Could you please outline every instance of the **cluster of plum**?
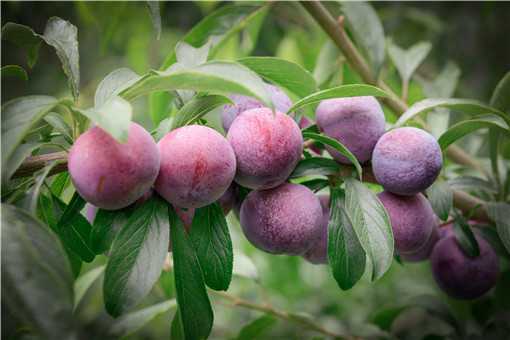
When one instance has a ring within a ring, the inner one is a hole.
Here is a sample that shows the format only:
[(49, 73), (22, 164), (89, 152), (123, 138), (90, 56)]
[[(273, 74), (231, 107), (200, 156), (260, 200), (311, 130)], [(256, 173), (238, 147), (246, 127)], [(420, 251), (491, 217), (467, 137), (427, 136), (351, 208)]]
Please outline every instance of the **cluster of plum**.
[[(111, 210), (124, 208), (154, 190), (176, 208), (185, 225), (189, 228), (196, 209), (218, 201), (226, 215), (233, 208), (240, 221), (245, 236), (255, 247), (272, 254), (300, 255), (313, 264), (327, 263), (327, 235), (329, 216), (329, 195), (316, 195), (305, 186), (286, 181), (301, 158), (303, 151), (303, 141), (300, 128), (312, 124), (308, 119), (302, 118), (299, 125), (286, 113), (293, 103), (285, 93), (273, 85), (266, 85), (276, 110), (274, 112), (255, 99), (239, 95), (231, 95), (233, 104), (224, 106), (222, 117), (226, 138), (211, 128), (199, 125), (189, 125), (171, 131), (156, 144), (148, 132), (136, 123), (131, 124), (127, 143), (121, 145), (99, 127), (93, 127), (78, 138), (69, 154), (69, 170), (76, 189), (84, 199), (96, 207)], [(492, 247), (481, 237), (476, 236), (480, 250), (479, 257), (470, 257), (464, 253), (450, 227), (438, 228), (438, 221), (427, 198), (421, 193), (433, 183), (441, 171), (442, 157), (439, 145), (431, 135), (421, 129), (406, 127), (386, 131), (384, 114), (378, 101), (372, 97), (354, 97), (323, 100), (316, 109), (316, 124), (324, 134), (341, 142), (363, 163), (371, 162), (375, 177), (385, 190), (378, 196), (388, 213), (394, 234), (396, 252), (405, 261), (420, 261), (430, 258), (434, 276), (439, 286), (452, 297), (467, 299), (479, 297), (495, 285), (499, 273), (498, 259)], [(332, 148), (326, 146), (327, 151), (340, 164), (351, 164), (348, 159)], [(240, 196), (240, 187), (251, 190), (243, 200)], [(318, 154), (323, 150), (311, 148)]]

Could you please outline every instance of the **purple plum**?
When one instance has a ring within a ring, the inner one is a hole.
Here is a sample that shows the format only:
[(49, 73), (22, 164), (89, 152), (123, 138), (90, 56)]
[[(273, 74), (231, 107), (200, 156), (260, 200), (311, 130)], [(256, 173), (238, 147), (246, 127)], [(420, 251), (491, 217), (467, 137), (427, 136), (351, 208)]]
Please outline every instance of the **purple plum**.
[[(316, 118), (318, 127), (326, 135), (339, 141), (351, 151), (356, 157), (360, 163), (364, 163), (370, 160), (372, 155), (373, 150), (378, 140), (385, 133), (385, 116), (379, 103), (374, 97), (366, 96), (354, 97), (328, 99), (321, 102), (316, 109)], [(352, 164), (347, 158), (331, 147), (326, 146), (326, 148), (333, 158), (339, 162), (345, 164)]]
[[(224, 106), (222, 113), (222, 122), (225, 132), (227, 133), (232, 123), (237, 117), (241, 113), (247, 110), (265, 107), (263, 103), (256, 99), (248, 96), (234, 94), (234, 95), (229, 96), (233, 103)], [(275, 110), (285, 113), (291, 108), (292, 104), (291, 99), (282, 90), (275, 86), (270, 84), (265, 84), (266, 91), (270, 94)]]
[(328, 226), (330, 214), (330, 210), (329, 206), (330, 202), (330, 198), (329, 195), (318, 195), (323, 213), (321, 228), (322, 232), (318, 240), (313, 243), (311, 247), (303, 256), (306, 260), (313, 264), (327, 264), (328, 262), (327, 246), (328, 242)]
[(437, 142), (433, 136), (423, 130), (412, 127), (396, 128), (388, 132), (380, 138), (375, 147), (372, 158), (372, 168), (376, 179), (386, 190), (396, 194), (405, 195), (413, 195), (426, 189), (433, 183), (440, 173), (442, 165), (442, 157), (441, 150)]
[(199, 208), (212, 203), (221, 197), (229, 187), (235, 175), (236, 167), (235, 154), (230, 145), (224, 137), (216, 131), (208, 127), (197, 125), (190, 125), (173, 130), (162, 138), (158, 144), (161, 157), (161, 165), (159, 175), (155, 184), (155, 190), (170, 203), (179, 208)]
[(319, 200), (310, 189), (302, 185), (285, 183), (280, 186), (267, 190), (258, 190), (250, 192), (242, 204), (240, 221), (244, 233), (247, 238), (255, 247), (272, 254), (300, 255), (308, 251), (321, 235), (323, 223), (323, 212)]
[(91, 128), (77, 139), (70, 151), (68, 159), (68, 168), (73, 184), (80, 195), (88, 202), (102, 209), (111, 210), (121, 209), (133, 203), (151, 188), (158, 174), (160, 161), (159, 153), (156, 144), (150, 134), (142, 127), (135, 123), (131, 123), (128, 134), (128, 141), (123, 144), (118, 142), (106, 132), (97, 126)]
[(235, 153), (237, 161), (237, 170), (235, 181), (242, 186), (253, 189), (266, 189), (273, 188), (283, 183), (291, 173), (300, 159), (303, 148), (303, 141), (300, 129), (294, 120), (287, 115), (280, 112), (274, 112), (267, 108), (259, 108), (246, 111), (240, 114), (231, 126), (227, 138)]

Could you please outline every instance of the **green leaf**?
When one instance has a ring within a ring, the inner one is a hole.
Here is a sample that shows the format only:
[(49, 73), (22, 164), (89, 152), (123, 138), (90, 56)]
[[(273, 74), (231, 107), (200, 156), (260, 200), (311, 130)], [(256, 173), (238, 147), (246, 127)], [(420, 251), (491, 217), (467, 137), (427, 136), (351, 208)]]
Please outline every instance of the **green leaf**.
[(360, 279), (365, 271), (366, 261), (366, 254), (353, 228), (353, 221), (351, 220), (344, 204), (344, 195), (340, 188), (334, 187), (331, 189), (330, 220), (328, 226), (328, 261), (332, 270), (333, 276), (341, 289), (347, 290), (353, 287)]
[(305, 97), (316, 91), (317, 87), (315, 80), (311, 74), (300, 65), (284, 59), (273, 57), (247, 57), (237, 61), (258, 74), (265, 79), (274, 83), (279, 86), (283, 87), (297, 95), (299, 97)]
[(1, 67), (1, 75), (2, 79), (5, 77), (16, 77), (23, 80), (28, 81), (28, 75), (26, 71), (21, 66), (15, 65), (7, 65)]
[(386, 97), (389, 95), (382, 90), (374, 86), (361, 84), (351, 84), (349, 85), (343, 85), (320, 91), (303, 98), (295, 103), (288, 111), (288, 113), (295, 111), (298, 109), (311, 104), (317, 103), (323, 100), (328, 99), (342, 97), (369, 96), (373, 96)]
[(76, 309), (81, 301), (85, 294), (92, 285), (100, 276), (104, 272), (105, 266), (103, 265), (90, 270), (86, 273), (82, 275), (75, 281), (74, 286), (74, 309)]
[(321, 190), (329, 185), (329, 181), (326, 179), (322, 179), (318, 178), (320, 179), (313, 179), (298, 183), (307, 187), (315, 193)]
[(67, 123), (62, 116), (54, 112), (49, 112), (44, 118), (45, 121), (50, 125), (58, 132), (62, 134), (65, 139), (69, 144), (73, 144), (73, 133), (72, 129)]
[(498, 234), (506, 249), (510, 252), (510, 204), (502, 202), (492, 202), (488, 204), (488, 214), (491, 219), (496, 223), (496, 227)]
[(243, 327), (240, 331), (237, 337), (237, 340), (253, 340), (261, 337), (266, 334), (268, 330), (276, 324), (277, 320), (273, 316), (269, 315), (264, 315), (252, 321)]
[(345, 210), (362, 246), (372, 263), (372, 280), (376, 280), (382, 276), (389, 268), (393, 259), (394, 241), (391, 226), (388, 215), (384, 207), (375, 194), (360, 182), (352, 178), (345, 178)]
[(457, 240), (463, 250), (468, 256), (472, 257), (476, 257), (480, 255), (480, 251), (478, 243), (470, 226), (463, 216), (457, 215), (455, 221), (453, 225), (453, 229)]
[(62, 246), (54, 234), (46, 227), (23, 210), (7, 204), (2, 204), (2, 244), (1, 255), (2, 277), (2, 302), (16, 318), (23, 320), (33, 329), (40, 333), (43, 338), (52, 339), (73, 339), (75, 335), (74, 320), (72, 313), (73, 303), (73, 278), (70, 266)]
[(340, 171), (340, 166), (337, 162), (332, 159), (328, 158), (316, 157), (307, 158), (300, 161), (295, 168), (293, 172), (290, 176), (290, 178), (297, 178), (306, 176), (317, 175), (321, 175), (326, 176), (336, 174)]
[(101, 107), (111, 99), (119, 94), (120, 92), (133, 84), (141, 78), (137, 73), (128, 68), (119, 68), (109, 73), (99, 84), (96, 90), (94, 98), (94, 107)]
[[(196, 253), (192, 243), (185, 232), (184, 226), (173, 208), (169, 205), (169, 216), (171, 228), (171, 238), (173, 253), (175, 282), (177, 299), (183, 331), (186, 339), (204, 339), (208, 337), (211, 331), (214, 317), (210, 302), (208, 297), (200, 264)], [(172, 333), (174, 333), (174, 328), (175, 318), (172, 327)]]
[(160, 5), (158, 1), (147, 1), (146, 3), (150, 14), (154, 30), (156, 33), (156, 39), (159, 40), (161, 35), (162, 28), (160, 10)]
[(2, 169), (5, 169), (9, 160), (19, 145), (30, 131), (35, 127), (36, 123), (60, 103), (56, 98), (48, 96), (26, 96), (11, 100), (2, 105), (1, 126), (2, 138), (1, 136), (2, 164)]
[(453, 204), (453, 192), (448, 182), (438, 180), (430, 186), (426, 191), (428, 199), (429, 200), (433, 210), (438, 217), (445, 222), (448, 219), (449, 213), (452, 208)]
[(311, 139), (321, 143), (325, 145), (328, 145), (332, 147), (343, 155), (349, 159), (354, 166), (360, 179), (362, 178), (362, 170), (361, 166), (355, 156), (342, 144), (336, 140), (321, 134), (319, 134), (308, 132), (303, 132), (303, 139)]
[(48, 21), (45, 28), (44, 35), (40, 37), (49, 45), (55, 48), (56, 53), (60, 60), (65, 74), (68, 77), (69, 85), (72, 91), (73, 96), (76, 101), (79, 95), (80, 71), (79, 68), (79, 55), (77, 35), (77, 28), (69, 22), (57, 17), (51, 17)]
[(38, 57), (39, 49), (42, 40), (48, 45), (54, 48), (57, 55), (62, 65), (63, 70), (67, 77), (69, 82), (69, 86), (75, 99), (79, 97), (79, 84), (80, 80), (79, 63), (79, 56), (77, 34), (77, 28), (69, 22), (58, 17), (51, 17), (48, 21), (43, 35), (35, 33), (30, 27), (8, 22), (2, 29), (2, 39), (7, 40), (20, 47), (27, 50), (29, 67), (33, 67)]
[(54, 178), (50, 186), (51, 193), (57, 197), (61, 196), (63, 192), (70, 183), (70, 177), (68, 172), (63, 172), (54, 177)]
[(401, 77), (404, 82), (408, 82), (415, 71), (418, 67), (424, 60), (429, 53), (432, 47), (431, 42), (418, 42), (406, 50), (401, 49), (400, 47), (393, 43), (390, 43), (388, 47), (388, 53), (393, 62), (397, 69)]
[(266, 91), (263, 81), (254, 72), (243, 66), (233, 62), (219, 61), (216, 61), (189, 68), (178, 68), (174, 70), (166, 71), (153, 71), (143, 77), (135, 83), (121, 92), (122, 97), (131, 100), (142, 95), (157, 91), (182, 89), (183, 90), (203, 91), (211, 93), (227, 95), (231, 93), (236, 93), (255, 97), (263, 102), (269, 107), (273, 107), (270, 97)]
[(108, 210), (98, 209), (94, 220), (90, 238), (90, 243), (95, 254), (101, 254), (109, 251), (116, 236), (121, 229), (127, 222), (127, 216), (125, 210), (110, 211)]
[(221, 208), (216, 202), (212, 204), (201, 208), (196, 209), (189, 235), (190, 240), (193, 245), (203, 273), (206, 285), (215, 290), (227, 290), (231, 281), (233, 268), (233, 256), (232, 243), (225, 217)]
[(120, 97), (115, 96), (113, 97), (99, 107), (92, 108), (85, 110), (75, 109), (80, 113), (87, 117), (108, 133), (114, 138), (121, 143), (127, 142), (129, 129), (131, 123), (132, 113), (132, 107), (130, 103)]
[(385, 39), (383, 26), (377, 14), (371, 5), (371, 4), (364, 2), (342, 2), (342, 10), (345, 14), (351, 31), (357, 43), (363, 52), (367, 56), (373, 70), (376, 75), (378, 74), (384, 62), (385, 56)]
[(478, 190), (487, 192), (490, 194), (497, 193), (497, 190), (492, 183), (486, 180), (477, 177), (471, 176), (460, 176), (462, 177), (457, 177), (448, 181), (451, 188), (462, 190)]
[(209, 95), (201, 97), (195, 97), (186, 103), (177, 113), (174, 118), (172, 122), (172, 129), (188, 125), (193, 123), (211, 111), (218, 107), (222, 106), (226, 104), (232, 103), (229, 98), (221, 95)]
[(174, 315), (174, 317), (171, 324), (170, 337), (171, 340), (184, 340), (185, 338), (182, 321), (180, 313), (178, 309)]
[(127, 223), (119, 232), (113, 243), (110, 258), (105, 273), (103, 292), (106, 310), (113, 316), (119, 316), (137, 304), (148, 294), (159, 277), (167, 254), (169, 241), (169, 228), (166, 204), (161, 198), (154, 196), (136, 209), (128, 219)]
[(149, 114), (155, 126), (157, 126), (165, 119), (169, 118), (170, 114), (170, 106), (174, 97), (170, 92), (166, 91), (160, 92), (154, 92), (149, 95)]
[(487, 128), (494, 129), (504, 134), (508, 138), (510, 138), (510, 130), (503, 125), (493, 120), (485, 119), (474, 119), (470, 120), (465, 120), (458, 123), (450, 127), (447, 131), (442, 134), (438, 140), (438, 142), (442, 150), (444, 150), (450, 145), (461, 138), (472, 132), (476, 131), (480, 129)]
[(57, 198), (54, 199), (59, 207), (63, 212), (56, 226), (56, 231), (60, 237), (64, 245), (78, 255), (84, 262), (90, 262), (94, 259), (95, 255), (90, 246), (89, 240), (92, 227), (80, 212), (86, 203), (76, 192), (67, 206)]
[(27, 193), (23, 200), (22, 206), (28, 211), (32, 213), (32, 215), (36, 216), (36, 210), (38, 205), (40, 192), (44, 182), (52, 169), (58, 164), (56, 161), (52, 161), (42, 169), (38, 171), (33, 174), (34, 184)]
[(322, 47), (317, 58), (313, 72), (313, 76), (318, 86), (325, 84), (334, 74), (340, 70), (341, 57), (341, 53), (337, 46), (330, 40), (327, 40)]
[(210, 41), (201, 46), (196, 48), (190, 45), (185, 42), (179, 42), (176, 44), (175, 51), (177, 62), (182, 65), (186, 67), (193, 67), (198, 66), (205, 63), (207, 59), (211, 46)]
[(479, 101), (468, 99), (446, 98), (435, 98), (431, 99), (425, 99), (414, 104), (401, 116), (395, 124), (395, 128), (401, 126), (410, 119), (421, 113), (440, 107), (444, 107), (474, 115), (483, 114), (494, 114), (504, 119), (508, 126), (510, 123), (510, 117), (504, 113), (496, 109), (486, 105)]
[(510, 72), (507, 72), (503, 78), (499, 81), (492, 95), (490, 103), (491, 106), (499, 110), (510, 114)]
[(158, 126), (155, 130), (151, 132), (151, 134), (154, 138), (157, 141), (161, 140), (167, 133), (171, 131), (174, 117), (170, 117), (165, 119), (160, 122)]
[(42, 146), (42, 143), (25, 143), (16, 147), (13, 153), (5, 165), (2, 165), (2, 183), (4, 186), (7, 182), (13, 175), (27, 157), (31, 155), (34, 150)]
[[(262, 6), (256, 6), (245, 4), (236, 4), (224, 6), (215, 11), (203, 19), (190, 30), (184, 37), (182, 41), (196, 47), (202, 46), (210, 39), (212, 46), (210, 56), (214, 56), (221, 48), (224, 42), (228, 41), (231, 37), (247, 27), (252, 22), (260, 20), (260, 16), (265, 16), (270, 5)], [(160, 70), (165, 70), (176, 61), (176, 55), (172, 52), (165, 60)]]
[(176, 307), (176, 299), (171, 299), (124, 315), (113, 321), (113, 322), (108, 331), (109, 335), (120, 338), (127, 336), (137, 331), (159, 315), (163, 314)]
[(26, 26), (14, 23), (9, 22), (2, 27), (1, 37), (2, 35), (2, 40), (6, 40), (19, 47), (27, 51), (27, 62), (29, 67), (32, 68), (35, 64), (38, 58), (40, 43), (41, 45), (41, 40), (39, 35), (35, 33), (32, 29)]

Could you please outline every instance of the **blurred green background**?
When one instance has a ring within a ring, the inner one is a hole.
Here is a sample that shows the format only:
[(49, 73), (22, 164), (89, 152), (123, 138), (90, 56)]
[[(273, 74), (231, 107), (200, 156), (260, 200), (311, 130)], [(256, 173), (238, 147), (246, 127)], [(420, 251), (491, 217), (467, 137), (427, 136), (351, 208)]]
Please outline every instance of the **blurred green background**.
[[(234, 278), (229, 293), (263, 304), (268, 302), (276, 308), (313, 315), (315, 321), (333, 330), (377, 335), (377, 331), (367, 324), (379, 313), (422, 294), (430, 294), (450, 304), (455, 314), (469, 324), (484, 319), (494, 303), (508, 304), (508, 301), (481, 300), (474, 303), (454, 302), (438, 291), (432, 279), (428, 263), (399, 265), (396, 261), (381, 281), (371, 284), (367, 276), (352, 290), (344, 292), (339, 289), (325, 266), (314, 266), (297, 257), (271, 256), (256, 250), (243, 237), (236, 219), (231, 213), (229, 220), (236, 254), (246, 254), (248, 258), (236, 259), (241, 269), (258, 277), (258, 281), (240, 277)], [(91, 107), (95, 89), (103, 77), (115, 68), (128, 67), (139, 73), (159, 67), (181, 37), (206, 15), (225, 3), (213, 2), (174, 2), (160, 3), (163, 28), (160, 41), (156, 37), (145, 2), (1, 2), (2, 25), (10, 21), (30, 26), (37, 32), (43, 32), (46, 21), (52, 16), (60, 16), (78, 27), (81, 77), (80, 107)], [(455, 96), (487, 101), (495, 85), (510, 68), (510, 3), (472, 2), (450, 3), (378, 2), (373, 4), (383, 23), (386, 35), (399, 45), (406, 48), (419, 41), (426, 40), (433, 44), (432, 52), (419, 69), (419, 77), (432, 80), (449, 61), (459, 66), (461, 73)], [(297, 62), (310, 71), (315, 70), (317, 57), (327, 38), (297, 3), (277, 2), (265, 20), (252, 54), (277, 56)], [(39, 60), (33, 69), (28, 68), (24, 51), (2, 40), (2, 65), (15, 64), (23, 66), (28, 71), (29, 81), (13, 78), (2, 78), (2, 102), (22, 95), (45, 94), (68, 97), (67, 81), (53, 50), (47, 46), (41, 47)], [(229, 302), (212, 294), (215, 322), (211, 339), (233, 338), (244, 325), (262, 313), (231, 306)], [(452, 327), (438, 320), (438, 316), (418, 310), (411, 310), (393, 325), (404, 338), (420, 338), (428, 334), (448, 334)], [(110, 321), (102, 306), (101, 283), (97, 282), (87, 294), (77, 312), (91, 339), (103, 339), (102, 327)], [(129, 339), (152, 339), (169, 338), (172, 311), (157, 318)], [(279, 320), (264, 338), (311, 338), (319, 334), (304, 330), (295, 324)], [(240, 37), (234, 36), (215, 59), (235, 59), (245, 54)], [(136, 102), (135, 120), (142, 122), (149, 129), (154, 128), (148, 116), (146, 98)], [(162, 284), (156, 286), (143, 305), (159, 302), (174, 293)], [(399, 93), (398, 75), (393, 67), (388, 66), (382, 71)], [(344, 83), (359, 82), (357, 76), (344, 66), (341, 78)], [(422, 98), (421, 89), (414, 80), (411, 85), (410, 102)], [(82, 270), (84, 272), (100, 264), (105, 258), (100, 258)], [(340, 13), (337, 4), (327, 3), (333, 13)], [(171, 276), (164, 274), (163, 282)]]

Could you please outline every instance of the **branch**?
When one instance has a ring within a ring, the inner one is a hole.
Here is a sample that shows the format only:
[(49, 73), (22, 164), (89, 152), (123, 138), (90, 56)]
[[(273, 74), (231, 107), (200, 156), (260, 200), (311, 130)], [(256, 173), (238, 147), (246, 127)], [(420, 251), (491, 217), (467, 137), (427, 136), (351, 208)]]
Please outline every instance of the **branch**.
[(233, 306), (239, 306), (247, 309), (259, 311), (276, 317), (291, 322), (296, 323), (304, 327), (309, 329), (337, 339), (355, 340), (360, 338), (344, 334), (338, 334), (328, 330), (322, 326), (316, 323), (311, 319), (302, 316), (298, 314), (290, 313), (289, 312), (276, 309), (273, 306), (257, 304), (247, 300), (242, 299), (224, 292), (210, 290), (214, 295), (222, 298), (231, 301)]
[[(391, 97), (383, 99), (384, 103), (398, 116), (402, 115), (408, 108), (407, 104), (398, 97), (384, 81), (377, 79), (370, 69), (368, 64), (339, 23), (335, 20), (324, 6), (318, 1), (301, 1), (301, 4), (322, 28), (329, 36), (337, 46), (341, 50), (350, 66), (360, 75), (364, 82), (374, 85), (379, 87), (388, 93)], [(446, 151), (447, 156), (458, 164), (473, 168), (488, 177), (488, 171), (476, 160), (470, 156), (459, 147), (452, 145)], [(427, 126), (423, 120), (416, 119), (423, 125)]]
[[(62, 172), (67, 171), (67, 153), (63, 152), (57, 152), (41, 155), (28, 157), (22, 164), (14, 174), (12, 178), (19, 178), (31, 176), (35, 172), (46, 166), (48, 162), (55, 160), (60, 160), (61, 162), (54, 167), (50, 173), (50, 175)], [(453, 190), (454, 200), (454, 205), (459, 209), (465, 213), (472, 213), (472, 218), (482, 221), (488, 221), (490, 220), (487, 213), (487, 206), (485, 202), (474, 196), (462, 191), (457, 190)], [(377, 182), (370, 166), (363, 166), (363, 181), (377, 184)], [(340, 172), (341, 176), (345, 177), (350, 175), (354, 169), (354, 166), (343, 165)]]

